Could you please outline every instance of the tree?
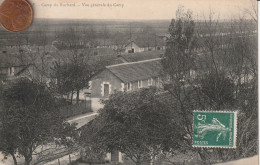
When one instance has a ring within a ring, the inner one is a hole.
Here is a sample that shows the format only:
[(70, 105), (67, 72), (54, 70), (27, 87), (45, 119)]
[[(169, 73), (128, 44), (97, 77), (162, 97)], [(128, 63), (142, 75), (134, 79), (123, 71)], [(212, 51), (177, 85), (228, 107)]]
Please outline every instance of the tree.
[(2, 126), (0, 131), (1, 137), (1, 143), (0, 148), (3, 153), (12, 155), (15, 163), (16, 163), (15, 154), (22, 155), (25, 159), (25, 165), (29, 165), (32, 160), (32, 155), (35, 150), (38, 146), (43, 145), (55, 140), (55, 138), (60, 138), (60, 141), (67, 142), (66, 137), (72, 137), (71, 140), (73, 140), (73, 135), (76, 135), (75, 127), (68, 124), (64, 122), (59, 113), (55, 99), (51, 93), (46, 88), (43, 84), (39, 84), (35, 82), (31, 81), (27, 79), (19, 79), (7, 86), (3, 92), (3, 111), (1, 116), (1, 120)]
[(99, 43), (101, 44), (99, 45), (103, 44), (104, 47), (108, 45), (107, 44), (106, 41), (110, 38), (110, 34), (109, 29), (108, 29), (106, 24), (104, 24), (101, 33), (100, 31), (101, 34), (103, 43)]
[[(230, 109), (239, 110), (239, 116), (240, 120), (238, 122), (237, 148), (235, 152), (229, 150), (217, 151), (219, 158), (223, 160), (227, 160), (249, 156), (256, 154), (257, 146), (257, 132), (254, 128), (257, 124), (257, 118), (255, 118), (257, 111), (257, 76), (257, 46), (256, 42), (257, 38), (255, 33), (256, 27), (255, 20), (247, 20), (242, 18), (231, 20), (227, 23), (221, 23), (218, 19), (214, 19), (212, 11), (209, 18), (204, 20), (204, 24), (206, 27), (206, 33), (210, 34), (210, 36), (199, 39), (201, 41), (202, 45), (209, 53), (205, 53), (205, 56), (201, 59), (207, 63), (209, 67), (204, 68), (203, 70), (208, 70), (215, 73), (215, 78), (211, 77), (211, 81), (219, 79), (218, 84), (220, 88), (211, 96), (211, 100), (218, 95), (217, 99), (220, 100), (227, 96), (224, 93), (230, 93), (226, 101), (225, 105), (217, 106), (217, 109)], [(230, 81), (233, 85), (229, 86), (228, 84), (221, 80), (223, 76)], [(224, 89), (229, 88), (220, 96), (221, 89)], [(226, 30), (224, 34), (220, 35), (224, 30)], [(200, 33), (202, 28), (198, 28)]]
[(109, 100), (104, 101), (104, 108), (100, 110), (99, 116), (87, 127), (83, 130), (81, 135), (82, 143), (86, 145), (94, 144), (94, 148), (101, 148), (106, 152), (119, 151), (123, 153), (136, 164), (140, 164), (144, 162), (148, 162), (162, 152), (171, 151), (181, 146), (178, 143), (181, 134), (176, 134), (176, 132), (181, 133), (180, 129), (176, 123), (179, 121), (175, 114), (167, 102), (168, 101), (159, 98), (160, 93), (158, 89), (154, 88), (149, 88), (129, 93), (123, 92), (118, 92), (110, 96)]
[(210, 12), (209, 18), (202, 21), (194, 22), (189, 11), (185, 13), (181, 7), (176, 14), (177, 19), (172, 21), (169, 30), (171, 36), (167, 42), (167, 48), (162, 63), (166, 76), (164, 87), (171, 94), (173, 106), (178, 114), (187, 137), (192, 137), (192, 111), (198, 109), (206, 110), (210, 109), (217, 110), (222, 110), (226, 109), (239, 111), (238, 131), (237, 141), (239, 141), (236, 150), (226, 150), (212, 149), (214, 153), (206, 149), (195, 149), (191, 147), (192, 143), (192, 138), (185, 139), (186, 145), (186, 149), (197, 152), (201, 158), (203, 162), (207, 164), (210, 159), (216, 159), (224, 161), (253, 155), (257, 153), (256, 150), (257, 133), (253, 127), (257, 126), (256, 118), (252, 117), (257, 114), (257, 96), (256, 92), (257, 87), (256, 83), (257, 75), (256, 62), (257, 52), (255, 38), (252, 34), (253, 31), (247, 23), (251, 21), (241, 19), (238, 21), (222, 22), (213, 18), (214, 13)]
[(184, 11), (183, 7), (179, 7), (179, 8), (176, 12), (176, 19), (172, 19), (169, 29), (170, 36), (167, 41), (167, 46), (163, 61), (162, 61), (164, 69), (171, 77), (171, 79), (175, 79), (178, 81), (182, 80), (190, 71), (193, 67), (194, 61), (192, 54), (192, 50), (194, 46), (194, 30), (195, 24), (192, 18), (192, 14), (191, 11), (187, 11), (187, 13), (184, 13)]
[(59, 95), (63, 95), (70, 94), (71, 98), (71, 104), (73, 100), (74, 92), (76, 92), (76, 102), (79, 103), (79, 94), (81, 89), (89, 87), (88, 86), (88, 82), (91, 75), (90, 67), (87, 63), (85, 58), (84, 55), (78, 55), (70, 61), (63, 63), (56, 63), (56, 64), (53, 68), (54, 73), (53, 77), (56, 78), (56, 82), (52, 83), (52, 86), (54, 89)]
[(191, 123), (190, 119), (192, 114), (191, 109), (192, 107), (184, 103), (189, 102), (192, 97), (188, 96), (189, 92), (198, 93), (198, 90), (190, 88), (189, 87), (189, 91), (190, 92), (186, 91), (186, 86), (188, 83), (192, 83), (192, 81), (185, 81), (187, 80), (191, 80), (190, 73), (191, 69), (196, 69), (194, 64), (195, 60), (193, 56), (192, 51), (194, 44), (194, 32), (195, 24), (193, 20), (191, 11), (187, 11), (185, 14), (183, 7), (179, 7), (176, 13), (176, 19), (172, 19), (169, 29), (170, 36), (167, 41), (167, 45), (163, 60), (162, 61), (163, 70), (166, 75), (165, 84), (164, 83), (165, 88), (173, 97), (174, 102), (178, 105), (175, 105), (180, 108), (181, 114), (180, 118), (182, 118), (183, 125), (187, 131), (187, 132), (191, 137)]
[(141, 28), (139, 32), (137, 33), (136, 37), (135, 37), (137, 41), (141, 41), (139, 42), (143, 44), (144, 45), (137, 45), (144, 48), (148, 48), (148, 50), (152, 48), (156, 48), (157, 44), (156, 37), (156, 33), (154, 29), (150, 26), (146, 26), (142, 28)]
[[(15, 154), (16, 154), (19, 143), (18, 141), (19, 141), (18, 137), (16, 136), (17, 134), (17, 129), (13, 126), (15, 126), (14, 124), (10, 125), (12, 124), (8, 125), (11, 126), (12, 129), (8, 128), (11, 129), (7, 131), (7, 128), (5, 128), (5, 125), (4, 125), (1, 120), (0, 137), (1, 142), (0, 145), (0, 151), (6, 156), (8, 156), (10, 154), (12, 156), (14, 163), (14, 165), (17, 165), (17, 162)], [(1, 113), (1, 116), (5, 114), (3, 113)]]
[(234, 105), (234, 96), (233, 94), (235, 85), (232, 80), (227, 77), (226, 78), (224, 74), (219, 75), (212, 73), (208, 74), (210, 75), (205, 76), (205, 78), (201, 80), (201, 89), (203, 93), (211, 99), (218, 105), (217, 109), (221, 109), (221, 107), (230, 107)]
[[(90, 67), (88, 62), (92, 52), (90, 48), (92, 43), (91, 42), (95, 39), (91, 38), (87, 39), (85, 37), (95, 37), (94, 33), (90, 36), (89, 31), (84, 31), (84, 37), (83, 37), (77, 33), (78, 31), (77, 27), (75, 28), (71, 28), (64, 31), (59, 35), (59, 40), (65, 43), (64, 50), (56, 53), (61, 57), (52, 68), (53, 72), (52, 76), (54, 80), (52, 83), (52, 85), (57, 92), (62, 95), (66, 94), (70, 95), (72, 101), (75, 91), (76, 93), (76, 102), (79, 103), (79, 94), (80, 90), (88, 86), (88, 80), (91, 75)], [(86, 45), (91, 44), (88, 46)]]
[(126, 33), (124, 32), (116, 32), (112, 35), (111, 36), (113, 41), (114, 47), (113, 49), (115, 50), (117, 55), (121, 55), (124, 50), (126, 44), (128, 44), (129, 40), (129, 39)]
[(94, 25), (90, 25), (88, 28), (83, 30), (83, 42), (86, 44), (88, 48), (96, 48), (98, 45), (98, 43), (96, 39), (97, 39), (97, 32), (96, 32), (94, 27), (92, 26)]
[(256, 24), (258, 19), (257, 8), (257, 3), (255, 1), (251, 0), (248, 0), (251, 2), (249, 2), (251, 5), (249, 9), (247, 8), (244, 9), (244, 12), (250, 16), (252, 20), (253, 19), (255, 22)]

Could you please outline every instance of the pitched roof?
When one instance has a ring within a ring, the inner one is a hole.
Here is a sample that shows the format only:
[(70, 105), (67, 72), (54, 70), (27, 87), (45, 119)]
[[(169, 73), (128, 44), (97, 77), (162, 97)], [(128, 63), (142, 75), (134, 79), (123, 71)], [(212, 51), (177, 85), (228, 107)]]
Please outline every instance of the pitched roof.
[(15, 76), (19, 76), (20, 75), (24, 72), (31, 66), (33, 65), (31, 64), (27, 64), (29, 65), (21, 66), (19, 70), (16, 69), (15, 72)]
[(4, 68), (14, 66), (20, 66), (21, 64), (21, 63), (18, 59), (16, 54), (10, 51), (6, 51), (6, 48), (5, 50), (1, 49), (0, 50), (0, 68)]
[(118, 59), (117, 55), (98, 55), (94, 56), (91, 56), (88, 61), (88, 63), (92, 70), (97, 71), (103, 70), (106, 66), (118, 64), (123, 63), (123, 62), (119, 57)]
[(116, 54), (114, 50), (111, 48), (94, 48), (90, 49), (93, 53), (95, 55), (112, 55)]
[[(54, 54), (55, 48), (54, 49), (51, 45), (41, 46), (33, 46), (35, 45), (30, 46), (26, 45), (21, 45), (23, 46), (2, 47), (0, 49), (0, 67), (6, 67), (17, 66), (26, 65), (30, 63), (32, 55), (36, 55), (34, 59), (34, 63), (41, 62), (42, 59), (40, 58), (39, 54), (43, 55), (43, 53), (46, 55), (50, 54)], [(23, 60), (20, 58), (23, 57)]]
[(161, 46), (165, 46), (166, 44), (166, 42), (161, 38), (156, 36), (156, 37), (149, 38), (147, 39), (141, 38), (141, 37), (134, 40), (134, 41), (138, 46), (143, 48), (146, 47), (152, 47)]
[(145, 36), (141, 33), (137, 34), (139, 35), (133, 37), (125, 46), (127, 46), (131, 44), (131, 43), (135, 43), (138, 47), (143, 48), (148, 47), (165, 46), (166, 44), (165, 40), (162, 39), (164, 38), (154, 35)]
[(124, 82), (133, 82), (139, 80), (145, 80), (150, 78), (159, 76), (161, 72), (161, 58), (157, 58), (155, 59), (147, 60), (143, 61), (127, 63), (119, 64), (105, 67), (117, 77)]
[(122, 58), (128, 62), (134, 62), (148, 60), (158, 58), (160, 58), (162, 53), (163, 54), (164, 54), (164, 50), (159, 50), (154, 51), (149, 51), (141, 52), (133, 53), (129, 53), (121, 55)]

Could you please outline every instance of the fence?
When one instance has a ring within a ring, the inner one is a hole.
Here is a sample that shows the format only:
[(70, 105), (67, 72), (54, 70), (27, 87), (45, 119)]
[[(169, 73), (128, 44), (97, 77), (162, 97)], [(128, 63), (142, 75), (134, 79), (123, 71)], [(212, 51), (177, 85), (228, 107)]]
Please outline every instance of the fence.
[(59, 112), (60, 110), (60, 115), (65, 118), (71, 117), (74, 116), (81, 114), (88, 113), (88, 112), (92, 112), (91, 107), (91, 100), (83, 100), (85, 101), (81, 101), (77, 104), (71, 105), (66, 105), (66, 104), (60, 107)]

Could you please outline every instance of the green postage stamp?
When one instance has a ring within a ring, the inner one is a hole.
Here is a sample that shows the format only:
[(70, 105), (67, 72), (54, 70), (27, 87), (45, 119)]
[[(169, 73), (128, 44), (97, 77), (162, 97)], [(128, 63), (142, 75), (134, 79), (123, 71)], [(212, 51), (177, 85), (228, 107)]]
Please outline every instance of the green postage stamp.
[(194, 111), (193, 114), (193, 147), (204, 147), (225, 148), (236, 148), (236, 144), (237, 122), (237, 112), (229, 111)]

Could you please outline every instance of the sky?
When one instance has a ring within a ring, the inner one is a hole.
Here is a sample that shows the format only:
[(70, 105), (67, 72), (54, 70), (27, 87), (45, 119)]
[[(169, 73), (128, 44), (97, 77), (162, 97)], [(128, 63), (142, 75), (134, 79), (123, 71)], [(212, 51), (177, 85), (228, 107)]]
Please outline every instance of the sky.
[[(35, 18), (42, 18), (85, 19), (128, 19), (143, 20), (166, 19), (170, 19), (175, 17), (175, 12), (179, 5), (183, 5), (185, 9), (189, 9), (193, 11), (194, 16), (200, 19), (204, 19), (203, 15), (208, 16), (210, 9), (216, 13), (215, 16), (221, 19), (225, 19), (236, 18), (243, 15), (244, 9), (252, 9), (252, 5), (251, 0), (29, 0), (30, 3), (33, 4), (34, 14), (35, 12)], [(72, 6), (63, 6), (67, 4), (72, 4)], [(256, 3), (256, 0), (252, 1)], [(109, 4), (110, 6), (106, 6)]]

